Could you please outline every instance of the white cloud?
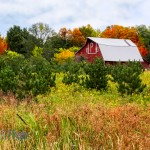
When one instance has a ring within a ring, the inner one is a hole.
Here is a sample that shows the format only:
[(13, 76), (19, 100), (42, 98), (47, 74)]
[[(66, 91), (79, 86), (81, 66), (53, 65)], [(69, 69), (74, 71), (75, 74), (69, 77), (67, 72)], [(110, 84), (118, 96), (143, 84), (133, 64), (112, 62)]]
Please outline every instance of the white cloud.
[(76, 0), (74, 1), (66, 0), (12, 0), (0, 0), (0, 33), (5, 34), (11, 26), (16, 25), (23, 27), (30, 27), (33, 23), (41, 22), (49, 24), (49, 26), (58, 31), (62, 27), (73, 28), (78, 27), (84, 25), (91, 24), (95, 28), (99, 28), (110, 25), (114, 24), (118, 24), (128, 26), (144, 24), (149, 26), (150, 24), (149, 20), (150, 16), (149, 10), (150, 6), (150, 1), (148, 0), (106, 0)]

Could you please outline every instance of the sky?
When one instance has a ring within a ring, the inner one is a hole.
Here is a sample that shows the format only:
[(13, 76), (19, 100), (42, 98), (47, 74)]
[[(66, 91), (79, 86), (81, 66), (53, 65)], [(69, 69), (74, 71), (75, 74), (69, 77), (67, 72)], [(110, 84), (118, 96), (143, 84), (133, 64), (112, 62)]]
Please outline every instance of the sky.
[(116, 24), (119, 25), (128, 26), (143, 25), (150, 26), (150, 12), (149, 14), (150, 6), (150, 0), (0, 0), (0, 33), (2, 36), (6, 36), (8, 30), (16, 24), (22, 28), (30, 28), (33, 24), (41, 22), (50, 25), (48, 26), (58, 32), (60, 28), (65, 27), (68, 29), (72, 29), (78, 27), (84, 26), (90, 24), (94, 29), (98, 29), (103, 30), (108, 26)]

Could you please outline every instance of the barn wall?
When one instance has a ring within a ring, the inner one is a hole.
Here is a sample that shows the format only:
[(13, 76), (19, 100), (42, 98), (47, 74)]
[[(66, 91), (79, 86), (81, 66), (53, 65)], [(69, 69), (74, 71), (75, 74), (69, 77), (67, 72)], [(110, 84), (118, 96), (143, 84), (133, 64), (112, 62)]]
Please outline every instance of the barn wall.
[(96, 57), (101, 58), (102, 58), (102, 55), (99, 48), (98, 44), (90, 40), (87, 40), (87, 41), (84, 47), (76, 53), (75, 58), (77, 61), (81, 61), (83, 59), (89, 62), (93, 62), (94, 61)]
[(143, 67), (146, 69), (150, 69), (150, 64), (149, 64), (145, 61), (143, 62), (142, 63)]

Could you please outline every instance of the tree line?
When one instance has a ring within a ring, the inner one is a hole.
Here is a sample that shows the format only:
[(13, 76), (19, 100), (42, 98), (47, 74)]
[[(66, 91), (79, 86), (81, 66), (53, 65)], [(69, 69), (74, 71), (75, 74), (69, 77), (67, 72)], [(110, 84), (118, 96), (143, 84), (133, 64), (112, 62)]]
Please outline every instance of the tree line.
[(113, 25), (106, 27), (107, 28), (103, 31), (98, 30), (100, 29), (95, 29), (90, 25), (83, 26), (78, 28), (70, 29), (65, 28), (65, 27), (60, 29), (58, 33), (54, 30), (50, 28), (48, 24), (40, 23), (36, 23), (31, 26), (32, 27), (22, 29), (20, 26), (15, 25), (8, 30), (7, 34), (5, 39), (0, 36), (0, 54), (4, 54), (6, 51), (10, 50), (14, 52), (16, 52), (23, 55), (27, 58), (31, 57), (33, 55), (40, 55), (50, 61), (54, 58), (56, 58), (56, 60), (60, 61), (69, 57), (73, 57), (74, 52), (78, 50), (84, 45), (86, 41), (86, 37), (93, 37), (112, 38), (129, 39), (131, 40), (137, 45), (142, 56), (144, 58), (149, 62), (150, 62), (150, 27), (144, 26), (146, 25), (141, 25), (133, 27), (126, 27), (118, 25)]

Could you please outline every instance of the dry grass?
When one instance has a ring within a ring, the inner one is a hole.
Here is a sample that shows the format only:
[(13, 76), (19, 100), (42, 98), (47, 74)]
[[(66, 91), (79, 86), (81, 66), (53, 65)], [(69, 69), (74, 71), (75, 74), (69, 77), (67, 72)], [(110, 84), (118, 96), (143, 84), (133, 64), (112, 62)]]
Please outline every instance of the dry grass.
[[(49, 95), (37, 97), (36, 101), (30, 98), (21, 102), (19, 102), (12, 94), (6, 95), (0, 93), (1, 98), (0, 111), (0, 137), (1, 135), (1, 130), (3, 129), (7, 130), (24, 131), (28, 133), (28, 137), (26, 140), (22, 141), (12, 138), (9, 141), (8, 139), (0, 140), (0, 149), (7, 150), (22, 150), (26, 149), (28, 150), (37, 149), (41, 150), (43, 149), (50, 150), (48, 149), (57, 150), (87, 150), (126, 150), (150, 150), (150, 96), (148, 92), (149, 89), (149, 73), (145, 73), (142, 77), (144, 83), (147, 83), (148, 89), (145, 91), (146, 95), (135, 95), (132, 97), (120, 97), (115, 91), (111, 90), (107, 93), (100, 93), (94, 90), (86, 90), (76, 85), (67, 86), (58, 81), (57, 85), (59, 85), (56, 89), (52, 89), (52, 91)], [(19, 114), (26, 123), (26, 124), (16, 115)]]

